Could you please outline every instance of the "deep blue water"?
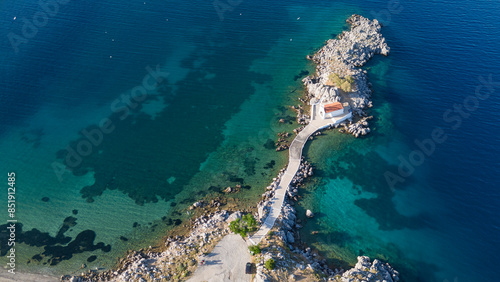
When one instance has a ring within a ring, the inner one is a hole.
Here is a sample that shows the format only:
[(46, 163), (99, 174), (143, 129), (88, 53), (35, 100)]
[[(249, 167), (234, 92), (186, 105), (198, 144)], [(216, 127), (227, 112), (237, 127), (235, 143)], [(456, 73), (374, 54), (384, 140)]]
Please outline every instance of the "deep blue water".
[[(500, 63), (495, 42), (500, 39), (499, 21), (500, 15), (494, 11), (500, 7), (498, 3), (486, 1), (433, 1), (409, 5), (400, 22), (396, 17), (391, 28), (395, 37), (392, 41), (394, 47), (390, 76), (388, 81), (390, 91), (398, 94), (388, 99), (393, 105), (395, 125), (412, 149), (416, 148), (412, 140), (429, 138), (434, 127), (441, 127), (449, 137), (444, 143), (437, 146), (435, 152), (426, 160), (427, 174), (422, 181), (430, 188), (422, 188), (422, 193), (429, 193), (429, 198), (439, 198), (442, 206), (437, 214), (433, 214), (429, 225), (437, 230), (452, 247), (461, 250), (459, 259), (452, 259), (457, 274), (450, 273), (449, 279), (456, 277), (461, 281), (495, 281), (494, 275), (489, 271), (499, 259), (488, 259), (497, 257), (500, 250), (500, 219), (497, 215), (500, 207), (499, 180), (498, 174), (500, 150), (498, 146), (500, 138), (499, 113), (500, 99), (499, 95)], [(443, 116), (448, 109), (453, 110), (454, 105), (464, 105), (468, 118), (461, 117), (461, 123), (447, 121)], [(480, 77), (487, 79), (490, 75), (496, 85), (491, 92), (484, 87), (479, 92), (489, 97), (484, 100), (475, 99), (477, 86), (482, 85)], [(407, 77), (397, 76), (400, 71), (412, 77), (412, 81)], [(474, 106), (474, 100), (478, 101), (477, 110)], [(473, 276), (461, 276), (463, 272)]]
[[(354, 12), (372, 18), (378, 14), (391, 50), (389, 58), (377, 58), (368, 66), (374, 87), (375, 116), (381, 117), (371, 137), (346, 143), (344, 160), (365, 171), (370, 178), (361, 179), (352, 174), (347, 182), (338, 182), (338, 175), (350, 173), (334, 169), (340, 153), (330, 150), (313, 159), (324, 171), (319, 178), (318, 195), (333, 193), (359, 207), (366, 229), (354, 229), (346, 233), (353, 238), (374, 237), (372, 241), (346, 240), (341, 249), (358, 249), (371, 255), (368, 248), (393, 242), (392, 246), (372, 252), (398, 265), (397, 259), (428, 263), (416, 267), (411, 280), (494, 281), (500, 250), (500, 180), (497, 175), (500, 168), (500, 110), (499, 3), (492, 1), (431, 1), (421, 2), (359, 1), (288, 1), (279, 3), (264, 1), (243, 1), (219, 17), (212, 1), (140, 1), (131, 3), (109, 0), (93, 4), (68, 1), (32, 36), (15, 50), (8, 38), (14, 33), (22, 37), (23, 18), (30, 20), (42, 9), (35, 1), (2, 2), (0, 24), (0, 137), (1, 173), (15, 170), (24, 189), (24, 208), (18, 212), (25, 229), (35, 228), (54, 237), (73, 208), (78, 207), (77, 224), (67, 235), (73, 238), (80, 232), (91, 228), (97, 235), (95, 244), (102, 241), (113, 246), (109, 257), (99, 249), (73, 255), (79, 262), (65, 265), (69, 270), (91, 254), (99, 255), (99, 261), (113, 260), (114, 250), (127, 248), (117, 238), (121, 235), (132, 236), (132, 222), (146, 223), (163, 217), (181, 192), (190, 189), (206, 191), (211, 181), (197, 181), (210, 154), (227, 156), (214, 159), (232, 163), (233, 156), (247, 156), (231, 168), (221, 165), (209, 173), (231, 176), (216, 185), (241, 177), (260, 190), (265, 188), (255, 180), (260, 173), (272, 178), (275, 172), (254, 169), (276, 157), (270, 152), (260, 158), (266, 138), (225, 149), (223, 142), (235, 137), (264, 135), (260, 129), (274, 123), (280, 104), (288, 105), (289, 88), (299, 85), (292, 77), (308, 67), (304, 57), (332, 36), (341, 32), (346, 18)], [(115, 121), (116, 129), (83, 163), (59, 181), (50, 166), (55, 161), (63, 162), (66, 147), (81, 140), (80, 130), (96, 124), (105, 116)], [(142, 104), (132, 116), (120, 123), (109, 109), (112, 102), (141, 82), (148, 73), (146, 67), (160, 65), (170, 73), (156, 94), (150, 94), (147, 102), (153, 110)], [(448, 137), (392, 194), (383, 180), (384, 167), (396, 172), (398, 155), (406, 157), (417, 147), (413, 141), (428, 139), (436, 126), (442, 128)], [(487, 80), (491, 74), (492, 88), (481, 87), (480, 93), (490, 97), (478, 101), (477, 107), (460, 123), (442, 118), (446, 111), (466, 101), (472, 103), (481, 76)], [(377, 194), (383, 201), (359, 201), (349, 196), (353, 182), (362, 191)], [(347, 213), (341, 216), (338, 209), (318, 204), (317, 208), (328, 217), (344, 219), (348, 226), (357, 219)], [(121, 224), (113, 225), (123, 208), (133, 206), (132, 216)], [(233, 127), (230, 120), (244, 120), (248, 125)], [(319, 146), (329, 144), (328, 137), (314, 141)], [(38, 252), (26, 251), (26, 261)], [(39, 201), (43, 196), (50, 196), (50, 202)], [(326, 221), (335, 233), (338, 226)], [(363, 159), (360, 151), (373, 153)], [(344, 207), (333, 199), (331, 206)], [(100, 215), (92, 217), (97, 205)], [(252, 105), (255, 110), (248, 110), (242, 105)], [(46, 220), (38, 220), (39, 213), (45, 215)], [(271, 128), (271, 132), (279, 132), (281, 128)]]

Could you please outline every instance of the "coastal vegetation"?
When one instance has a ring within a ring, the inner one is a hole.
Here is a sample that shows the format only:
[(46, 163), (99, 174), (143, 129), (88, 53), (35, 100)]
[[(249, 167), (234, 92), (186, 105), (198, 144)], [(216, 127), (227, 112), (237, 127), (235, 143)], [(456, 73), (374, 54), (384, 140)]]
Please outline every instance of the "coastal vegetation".
[(229, 224), (229, 228), (233, 233), (240, 234), (244, 239), (249, 231), (250, 232), (251, 232), (256, 230), (257, 226), (257, 222), (253, 215), (251, 214), (247, 214), (243, 216), (242, 216), (241, 220), (237, 219), (233, 221)]
[(268, 259), (265, 263), (265, 267), (269, 270), (273, 270), (275, 267), (275, 260), (271, 258), (272, 259)]
[(250, 246), (249, 247), (249, 251), (254, 255), (259, 254), (261, 253), (261, 249), (260, 249), (259, 245), (252, 245)]
[(341, 77), (336, 73), (331, 73), (329, 76), (329, 82), (334, 85), (341, 89), (345, 92), (351, 92), (353, 88), (352, 85), (354, 82), (354, 78), (353, 80), (352, 76), (348, 75), (343, 78), (339, 78)]

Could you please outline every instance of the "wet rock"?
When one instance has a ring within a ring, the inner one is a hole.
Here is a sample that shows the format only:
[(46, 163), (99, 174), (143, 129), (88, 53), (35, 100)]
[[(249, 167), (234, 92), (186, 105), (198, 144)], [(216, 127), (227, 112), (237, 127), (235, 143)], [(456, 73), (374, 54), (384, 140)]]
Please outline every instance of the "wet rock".
[(193, 203), (192, 207), (194, 208), (198, 208), (203, 206), (204, 205), (203, 201), (200, 201)]
[(314, 217), (314, 213), (310, 210), (308, 209), (306, 212), (306, 216), (310, 218)]
[(365, 256), (359, 256), (355, 267), (343, 273), (341, 278), (335, 281), (349, 282), (352, 281), (376, 281), (395, 282), (399, 282), (399, 273), (395, 270), (388, 264), (375, 259), (372, 264), (369, 258)]

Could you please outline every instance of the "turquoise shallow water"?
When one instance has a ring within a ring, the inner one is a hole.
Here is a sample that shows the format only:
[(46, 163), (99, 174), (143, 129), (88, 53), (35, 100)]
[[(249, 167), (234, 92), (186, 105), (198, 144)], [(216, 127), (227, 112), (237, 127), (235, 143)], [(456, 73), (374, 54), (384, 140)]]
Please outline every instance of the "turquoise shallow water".
[[(294, 115), (287, 106), (296, 105), (301, 94), (301, 77), (315, 68), (304, 58), (346, 27), (343, 21), (353, 13), (379, 17), (385, 26), (383, 31), (393, 51), (388, 58), (377, 58), (367, 66), (374, 86), (373, 133), (367, 138), (357, 139), (331, 132), (319, 138), (306, 148), (306, 154), (318, 169), (318, 175), (305, 191), (302, 204), (319, 215), (306, 223), (301, 236), (324, 252), (334, 263), (344, 267), (355, 262), (356, 255), (365, 254), (389, 261), (402, 271), (405, 281), (492, 281), (492, 259), (498, 251), (499, 223), (495, 214), (499, 201), (495, 172), (498, 167), (498, 96), (493, 94), (456, 131), (442, 117), (443, 112), (475, 91), (479, 75), (499, 74), (494, 44), (499, 37), (495, 2), (439, 1), (418, 4), (401, 2), (400, 12), (383, 1), (342, 3), (244, 1), (219, 16), (211, 2), (170, 2), (152, 1), (133, 3), (107, 1), (96, 4), (67, 3), (15, 53), (9, 40), (0, 40), (1, 103), (0, 110), (0, 171), (17, 173), (19, 231), (19, 269), (60, 274), (77, 272), (82, 262), (107, 268), (129, 248), (145, 247), (159, 239), (165, 229), (185, 220), (185, 207), (204, 195), (241, 182), (246, 188), (236, 197), (255, 202), (276, 172), (287, 163), (286, 153), (279, 154), (264, 146), (278, 132), (295, 129), (296, 124), (278, 124), (280, 117), (292, 121)], [(387, 188), (383, 173), (397, 168), (399, 155), (407, 156), (415, 147), (414, 140), (427, 138), (435, 126), (444, 127), (450, 138), (395, 191)], [(58, 177), (53, 168), (54, 161), (63, 164), (70, 148), (76, 149), (85, 137), (80, 131), (94, 129), (103, 118), (109, 118), (115, 127), (80, 163)], [(1, 39), (12, 33), (22, 34), (23, 18), (30, 19), (41, 7), (27, 0), (10, 4), (2, 2)], [(157, 68), (169, 73), (135, 108), (121, 100), (149, 74), (147, 67)], [(125, 104), (130, 112), (120, 120)], [(309, 234), (314, 230), (322, 230), (318, 238)], [(7, 193), (1, 193), (0, 200), (5, 203)]]
[[(404, 281), (494, 281), (493, 269), (498, 248), (499, 222), (495, 214), (499, 205), (497, 171), (499, 167), (497, 142), (499, 129), (496, 124), (498, 103), (497, 88), (492, 86), (498, 74), (498, 62), (488, 62), (495, 52), (492, 42), (500, 33), (493, 27), (498, 18), (489, 2), (476, 3), (436, 1), (417, 5), (401, 3), (406, 7), (400, 14), (393, 14), (384, 32), (392, 49), (389, 58), (377, 58), (367, 65), (374, 88), (374, 132), (367, 138), (356, 140), (330, 134), (309, 147), (310, 160), (317, 165), (321, 178), (309, 186), (310, 191), (304, 191), (304, 208), (310, 208), (319, 214), (318, 218), (307, 223), (303, 235), (314, 245), (321, 249), (333, 259), (345, 259), (353, 264), (357, 255), (363, 254), (388, 260), (401, 271)], [(397, 173), (402, 158), (408, 160), (414, 151), (422, 149), (416, 144), (430, 137), (434, 128), (441, 128), (447, 137), (445, 143), (436, 145), (434, 151), (415, 167), (413, 173), (392, 189), (383, 175), (388, 171)], [(464, 111), (464, 117), (452, 111), (461, 105)], [(485, 82), (490, 74), (493, 78), (488, 91)], [(318, 236), (310, 235), (313, 230), (323, 230)], [(490, 96), (485, 100), (477, 99), (484, 96)]]

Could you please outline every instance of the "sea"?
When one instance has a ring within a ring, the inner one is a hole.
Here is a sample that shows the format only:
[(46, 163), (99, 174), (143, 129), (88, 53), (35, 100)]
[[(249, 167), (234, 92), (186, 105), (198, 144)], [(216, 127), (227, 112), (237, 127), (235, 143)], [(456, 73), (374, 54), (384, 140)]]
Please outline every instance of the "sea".
[[(373, 91), (373, 108), (369, 109), (371, 134), (359, 138), (329, 130), (308, 144), (303, 153), (316, 169), (315, 176), (301, 189), (297, 208), (304, 227), (300, 230), (301, 240), (319, 250), (336, 269), (353, 267), (359, 254), (390, 263), (400, 273), (401, 281), (496, 281), (500, 249), (500, 75), (498, 47), (500, 40), (500, 2), (483, 0), (381, 1), (337, 1), (297, 0), (270, 2), (257, 0), (173, 1), (146, 0), (134, 1), (105, 0), (93, 3), (64, 0), (24, 0), (0, 2), (0, 180), (1, 184), (0, 260), (2, 273), (9, 270), (11, 225), (14, 221), (16, 271), (57, 275), (80, 273), (82, 264), (103, 269), (112, 268), (128, 251), (157, 245), (169, 229), (182, 225), (190, 218), (188, 206), (204, 197), (221, 196), (225, 187), (241, 187), (239, 192), (227, 196), (242, 208), (254, 206), (267, 186), (287, 162), (287, 152), (275, 152), (276, 134), (298, 128), (291, 106), (297, 106), (304, 90), (300, 79), (314, 73), (315, 65), (305, 59), (349, 27), (345, 21), (352, 13), (378, 19), (391, 50), (389, 57), (377, 55), (365, 66)], [(314, 218), (304, 217), (307, 208), (314, 212)]]

